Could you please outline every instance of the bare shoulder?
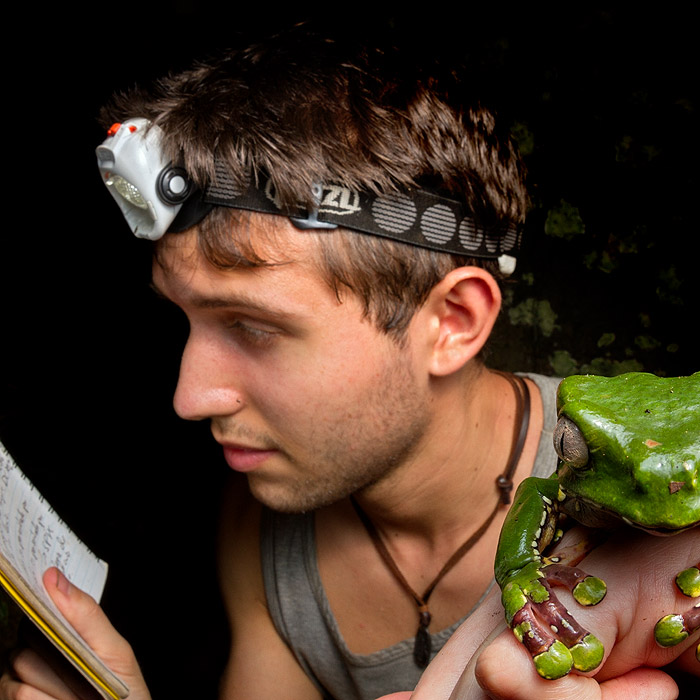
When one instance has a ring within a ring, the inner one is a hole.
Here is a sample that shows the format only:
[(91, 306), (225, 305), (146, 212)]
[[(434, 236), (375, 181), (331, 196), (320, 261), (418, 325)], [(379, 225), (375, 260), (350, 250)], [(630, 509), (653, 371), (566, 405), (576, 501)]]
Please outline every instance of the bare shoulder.
[(269, 613), (264, 589), (260, 553), (260, 526), (262, 506), (250, 496), (245, 482), (234, 480), (224, 495), (220, 524), (218, 555), (219, 581), (231, 631), (231, 646), (228, 662), (222, 679), (220, 695), (221, 700), (255, 700), (261, 697), (272, 697), (278, 694), (281, 687), (285, 687), (285, 696), (293, 700), (317, 700), (321, 695), (299, 665), (292, 652), (278, 634)]

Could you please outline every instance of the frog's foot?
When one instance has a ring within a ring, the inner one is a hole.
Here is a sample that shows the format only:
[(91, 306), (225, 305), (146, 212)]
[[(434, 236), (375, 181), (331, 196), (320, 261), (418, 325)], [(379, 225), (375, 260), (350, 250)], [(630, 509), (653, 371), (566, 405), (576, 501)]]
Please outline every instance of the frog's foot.
[[(686, 613), (666, 615), (657, 622), (654, 631), (655, 639), (660, 646), (667, 647), (674, 646), (684, 640), (700, 627), (700, 601)], [(700, 597), (700, 565), (691, 567), (679, 573), (675, 580), (680, 591), (690, 597)], [(700, 661), (700, 646), (699, 644), (695, 654)]]
[(601, 663), (604, 653), (603, 645), (596, 637), (580, 626), (557, 598), (551, 588), (551, 583), (568, 587), (577, 601), (585, 605), (595, 605), (604, 597), (606, 590), (604, 582), (576, 568), (555, 564), (537, 568), (535, 562), (516, 573), (503, 589), (503, 599), (507, 619), (515, 635), (526, 647), (532, 656), (537, 672), (545, 679), (556, 679), (568, 674), (572, 667), (583, 672), (593, 671)]

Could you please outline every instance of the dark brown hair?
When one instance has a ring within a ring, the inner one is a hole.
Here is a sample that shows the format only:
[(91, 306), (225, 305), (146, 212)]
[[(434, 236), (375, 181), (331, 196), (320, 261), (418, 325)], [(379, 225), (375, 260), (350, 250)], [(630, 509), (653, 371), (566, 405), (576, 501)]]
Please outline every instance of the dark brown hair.
[[(102, 113), (106, 124), (132, 117), (145, 117), (162, 128), (168, 155), (182, 164), (201, 187), (214, 177), (214, 159), (225, 162), (234, 180), (242, 187), (251, 174), (268, 176), (283, 204), (311, 203), (312, 184), (331, 181), (355, 190), (389, 193), (419, 186), (439, 191), (465, 202), (476, 219), (487, 226), (506, 221), (519, 225), (524, 219), (527, 201), (519, 160), (510, 140), (499, 135), (493, 115), (476, 103), (463, 100), (464, 89), (450, 72), (413, 64), (409, 56), (396, 49), (367, 48), (347, 39), (331, 40), (300, 26), (257, 45), (223, 55), (160, 81), (151, 90), (136, 90), (118, 96)], [(324, 276), (338, 293), (345, 287), (357, 294), (379, 327), (399, 337), (433, 286), (453, 267), (475, 263), (498, 270), (492, 261), (477, 261), (339, 229), (333, 233), (312, 234), (319, 240), (319, 263)], [(215, 210), (198, 227), (200, 247), (209, 261), (219, 266), (262, 265), (269, 263), (255, 239), (242, 240), (235, 210)]]

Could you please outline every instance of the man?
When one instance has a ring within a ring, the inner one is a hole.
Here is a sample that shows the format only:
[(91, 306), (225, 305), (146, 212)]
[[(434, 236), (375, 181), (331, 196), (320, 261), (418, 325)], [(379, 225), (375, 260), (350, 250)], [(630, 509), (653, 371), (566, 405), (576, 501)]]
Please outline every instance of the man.
[[(414, 689), (427, 664), (474, 609), (479, 609), (469, 638), (481, 642), (494, 626), (480, 606), (492, 587), (492, 561), (512, 486), (530, 474), (547, 475), (555, 468), (551, 439), (555, 380), (516, 377), (488, 370), (480, 356), (500, 309), (499, 277), (511, 270), (527, 200), (517, 157), (487, 111), (455, 101), (456, 83), (404, 65), (399, 55), (330, 42), (301, 28), (164, 81), (151, 94), (138, 92), (116, 100), (107, 117), (119, 123), (98, 154), (104, 176), (136, 234), (156, 240), (153, 271), (155, 290), (184, 310), (191, 325), (174, 402), (178, 414), (189, 420), (209, 419), (229, 466), (246, 480), (235, 479), (222, 519), (220, 554), (221, 586), (231, 625), (232, 645), (220, 695), (224, 698), (374, 698), (393, 691)], [(93, 607), (90, 622), (79, 619), (90, 604), (53, 569), (45, 582), (84, 636), (130, 685), (135, 699), (149, 697), (131, 654)], [(15, 666), (20, 679), (55, 696), (56, 679), (24, 655)], [(470, 656), (448, 653), (426, 671), (455, 681)], [(5, 676), (3, 698), (27, 688)], [(145, 202), (140, 195), (157, 180), (162, 192)]]

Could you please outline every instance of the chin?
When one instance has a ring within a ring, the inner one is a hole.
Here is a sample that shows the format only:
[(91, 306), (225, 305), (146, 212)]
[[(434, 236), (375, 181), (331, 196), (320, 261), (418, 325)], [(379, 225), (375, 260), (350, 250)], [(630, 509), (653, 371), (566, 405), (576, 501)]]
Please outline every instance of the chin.
[(319, 509), (342, 500), (352, 493), (357, 489), (333, 488), (323, 487), (318, 483), (274, 484), (262, 479), (256, 479), (253, 475), (249, 475), (249, 488), (254, 498), (270, 509), (278, 512), (290, 514), (299, 514)]

